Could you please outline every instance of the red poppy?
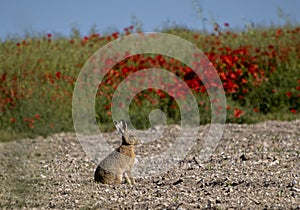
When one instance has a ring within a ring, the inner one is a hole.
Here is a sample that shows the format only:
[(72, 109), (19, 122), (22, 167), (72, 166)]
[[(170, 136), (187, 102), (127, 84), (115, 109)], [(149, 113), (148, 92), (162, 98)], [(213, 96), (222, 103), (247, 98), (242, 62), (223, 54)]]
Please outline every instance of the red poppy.
[(59, 79), (61, 78), (61, 72), (56, 72), (56, 78)]
[(129, 74), (130, 70), (126, 65), (123, 69), (122, 67), (122, 74), (125, 75)]
[(290, 92), (286, 92), (287, 97), (290, 97), (288, 98), (292, 97), (292, 93)]
[(3, 75), (2, 73), (1, 80), (4, 81), (6, 80), (6, 76), (7, 74), (5, 72)]
[(224, 25), (224, 27), (229, 27), (230, 26), (229, 23), (225, 22)]
[(157, 90), (157, 94), (161, 97), (159, 98), (165, 98), (166, 96), (166, 95), (163, 91), (159, 90)]
[(245, 84), (247, 83), (247, 80), (244, 78), (243, 79), (242, 77), (241, 82)]
[(119, 35), (119, 32), (116, 32), (111, 35), (115, 38), (113, 39), (117, 39)]
[(226, 80), (226, 74), (224, 72), (220, 72), (222, 73), (219, 73), (219, 76), (222, 81)]
[(297, 112), (297, 110), (296, 109), (292, 109), (289, 111), (293, 114), (296, 114)]
[(237, 76), (234, 72), (230, 72), (229, 75), (230, 78), (234, 80), (238, 79), (237, 78)]
[(230, 80), (228, 82), (224, 83), (224, 87), (227, 91), (229, 93), (236, 93), (239, 86), (235, 83)]
[(283, 33), (282, 29), (278, 28), (276, 31), (276, 35), (277, 37), (283, 34)]
[(88, 41), (89, 38), (86, 36), (85, 36), (82, 41), (84, 42), (84, 43)]
[(244, 115), (244, 111), (243, 111), (239, 109), (235, 108), (234, 111), (234, 115), (236, 118), (240, 118), (243, 113)]
[(28, 127), (29, 126), (32, 130), (34, 127), (33, 123), (29, 123)]

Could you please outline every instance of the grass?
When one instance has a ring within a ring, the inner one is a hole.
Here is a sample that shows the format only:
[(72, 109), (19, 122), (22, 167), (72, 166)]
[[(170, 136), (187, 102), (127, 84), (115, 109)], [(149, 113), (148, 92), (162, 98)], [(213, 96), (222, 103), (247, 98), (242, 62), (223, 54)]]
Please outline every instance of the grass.
[[(123, 32), (118, 32), (108, 35), (91, 34), (85, 37), (64, 37), (54, 38), (52, 34), (47, 34), (41, 37), (29, 37), (23, 40), (5, 40), (0, 43), (0, 58), (1, 62), (0, 75), (0, 142), (27, 137), (33, 138), (38, 135), (46, 136), (55, 133), (74, 130), (72, 118), (72, 96), (77, 77), (88, 58), (98, 49), (111, 41), (135, 32), (134, 27), (129, 27)], [(299, 119), (300, 105), (300, 27), (291, 25), (280, 27), (259, 28), (246, 31), (233, 31), (227, 26), (217, 28), (212, 34), (193, 31), (183, 28), (172, 28), (166, 29), (162, 32), (176, 35), (191, 42), (201, 49), (214, 65), (222, 81), (225, 90), (227, 102), (227, 122), (240, 123), (253, 123), (268, 120), (290, 120)], [(157, 67), (164, 68), (180, 76), (189, 86), (198, 102), (202, 124), (210, 123), (211, 104), (203, 88), (202, 82), (191, 73), (189, 67), (168, 57), (153, 55), (142, 55), (131, 57), (114, 66), (105, 77), (98, 89), (95, 109), (96, 113), (95, 120), (102, 131), (108, 131), (114, 128), (111, 118), (111, 100), (114, 92), (119, 84), (128, 76), (144, 68)], [(162, 109), (165, 113), (169, 124), (178, 123), (180, 119), (180, 112), (176, 100), (166, 93), (155, 89), (148, 89), (136, 95), (130, 105), (130, 116), (134, 126), (141, 129), (149, 127), (148, 114), (154, 109)]]

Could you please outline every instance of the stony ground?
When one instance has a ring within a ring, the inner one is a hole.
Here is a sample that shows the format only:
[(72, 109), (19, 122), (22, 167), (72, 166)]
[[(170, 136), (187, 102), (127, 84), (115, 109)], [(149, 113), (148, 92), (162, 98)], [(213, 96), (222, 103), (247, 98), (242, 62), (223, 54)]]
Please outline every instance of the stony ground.
[[(237, 209), (300, 209), (300, 120), (290, 122), (278, 122), (272, 121), (251, 125), (243, 125), (227, 124), (222, 138), (212, 156), (205, 162), (200, 162), (197, 158), (203, 142), (203, 136), (210, 126), (201, 126), (196, 146), (192, 149), (185, 159), (174, 165), (169, 171), (146, 177), (138, 177), (134, 186), (124, 184), (117, 186), (112, 186), (94, 183), (93, 176), (96, 165), (85, 153), (75, 135), (71, 133), (58, 134), (45, 138), (27, 139), (4, 143), (0, 143), (0, 189), (0, 208), (53, 209), (182, 209)], [(176, 131), (176, 127), (170, 126), (162, 139), (166, 142), (162, 143), (158, 142), (137, 147), (136, 152), (138, 157), (146, 156), (157, 151), (168, 141), (172, 142), (172, 136)], [(106, 134), (106, 138), (111, 138), (113, 143), (117, 144), (117, 133)]]

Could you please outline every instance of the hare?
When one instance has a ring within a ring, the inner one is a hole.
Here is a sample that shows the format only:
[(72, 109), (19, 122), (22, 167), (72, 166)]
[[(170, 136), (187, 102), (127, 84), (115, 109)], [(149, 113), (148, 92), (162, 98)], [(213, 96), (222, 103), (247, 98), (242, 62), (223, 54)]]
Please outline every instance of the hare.
[(135, 154), (134, 150), (136, 145), (141, 142), (134, 136), (128, 134), (127, 126), (126, 121), (122, 120), (118, 122), (114, 121), (115, 126), (118, 131), (122, 136), (122, 140), (121, 145), (117, 148), (104, 159), (100, 162), (95, 171), (94, 178), (95, 182), (100, 182), (106, 184), (121, 184), (124, 175), (127, 183), (132, 184), (136, 184), (132, 175), (132, 168), (134, 164), (135, 160)]

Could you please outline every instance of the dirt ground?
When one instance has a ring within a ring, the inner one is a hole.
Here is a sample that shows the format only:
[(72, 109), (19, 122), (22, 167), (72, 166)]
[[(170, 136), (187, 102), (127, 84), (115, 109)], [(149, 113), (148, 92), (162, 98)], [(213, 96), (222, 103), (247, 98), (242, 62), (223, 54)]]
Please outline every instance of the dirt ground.
[[(0, 209), (20, 208), (31, 209), (125, 209), (264, 209), (300, 209), (300, 120), (289, 122), (270, 121), (252, 125), (227, 124), (220, 142), (210, 158), (205, 162), (200, 162), (197, 158), (203, 142), (203, 136), (210, 126), (201, 126), (197, 143), (184, 160), (180, 161), (165, 172), (146, 177), (137, 177), (135, 185), (122, 184), (115, 186), (94, 183), (93, 176), (97, 164), (88, 157), (83, 150), (74, 133), (61, 133), (46, 138), (26, 139), (3, 143), (0, 144), (0, 189)], [(162, 137), (164, 143), (156, 142), (146, 145), (141, 145), (136, 148), (137, 157), (147, 156), (164, 147), (169, 140), (172, 144), (172, 138), (176, 131), (176, 126), (169, 126)], [(118, 135), (114, 132), (105, 135), (112, 140), (113, 144), (118, 144)]]

